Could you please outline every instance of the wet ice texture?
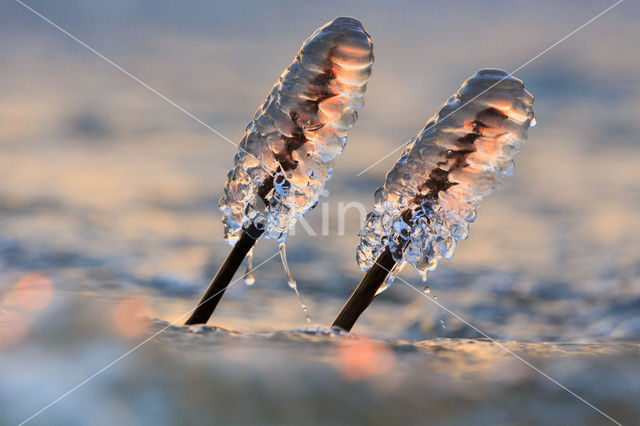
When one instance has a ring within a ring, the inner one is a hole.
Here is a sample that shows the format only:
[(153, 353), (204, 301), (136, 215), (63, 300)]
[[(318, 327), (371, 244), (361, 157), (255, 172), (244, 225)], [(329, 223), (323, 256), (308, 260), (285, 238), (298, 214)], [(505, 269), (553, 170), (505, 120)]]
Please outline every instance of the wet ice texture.
[(357, 120), (357, 111), (362, 109), (367, 80), (370, 76), (374, 59), (372, 41), (360, 22), (352, 18), (339, 17), (319, 28), (307, 39), (293, 61), (283, 73), (247, 127), (232, 169), (228, 174), (223, 196), (220, 200), (226, 240), (233, 245), (243, 230), (252, 224), (269, 238), (284, 240), (287, 231), (295, 225), (296, 220), (314, 207), (327, 179), (331, 176), (334, 160), (345, 148), (348, 132)]
[(479, 201), (503, 182), (504, 177), (513, 174), (513, 157), (527, 138), (528, 128), (536, 123), (532, 109), (534, 97), (525, 89), (521, 81), (500, 70), (480, 70), (465, 82), (458, 91), (427, 123), (422, 131), (410, 141), (397, 162), (387, 175), (384, 185), (377, 190), (374, 197), (374, 205), (361, 232), (357, 256), (359, 267), (364, 270), (369, 268), (388, 245), (397, 264), (411, 263), (426, 280), (426, 272), (434, 270), (441, 258), (450, 259), (453, 255), (457, 241), (467, 239), (469, 223), (474, 221)]

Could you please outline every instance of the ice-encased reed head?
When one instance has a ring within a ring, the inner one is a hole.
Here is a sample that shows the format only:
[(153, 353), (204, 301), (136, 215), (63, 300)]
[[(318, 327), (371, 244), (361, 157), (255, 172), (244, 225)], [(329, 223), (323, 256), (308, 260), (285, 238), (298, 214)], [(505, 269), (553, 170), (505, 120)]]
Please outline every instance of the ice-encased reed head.
[(474, 221), (479, 201), (502, 183), (505, 177), (513, 173), (513, 157), (526, 140), (528, 128), (536, 123), (532, 107), (534, 98), (525, 88), (523, 82), (500, 70), (485, 69), (479, 71), (465, 82), (428, 122), (420, 133), (409, 141), (400, 158), (387, 175), (384, 184), (374, 194), (374, 205), (360, 234), (360, 243), (357, 250), (358, 266), (364, 270), (369, 269), (388, 245), (397, 264), (411, 263), (425, 277), (426, 272), (436, 268), (441, 258), (452, 258), (457, 241), (467, 238), (469, 223)]
[(307, 39), (293, 61), (282, 74), (248, 126), (235, 159), (233, 168), (229, 171), (223, 195), (219, 203), (225, 227), (225, 239), (232, 245), (244, 229), (250, 229), (252, 225), (268, 237), (283, 240), (299, 218), (315, 206), (326, 181), (330, 178), (335, 158), (345, 149), (347, 134), (356, 121), (358, 112), (363, 106), (366, 84), (371, 74), (374, 59), (372, 39), (357, 19), (339, 17), (319, 28)]

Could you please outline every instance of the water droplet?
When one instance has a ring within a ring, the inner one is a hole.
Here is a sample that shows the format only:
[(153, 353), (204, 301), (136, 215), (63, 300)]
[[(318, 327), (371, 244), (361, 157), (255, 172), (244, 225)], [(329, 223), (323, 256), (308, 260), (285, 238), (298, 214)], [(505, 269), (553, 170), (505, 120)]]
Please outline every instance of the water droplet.
[(432, 293), (431, 292), (431, 290), (429, 286), (425, 286), (423, 289), (423, 293), (428, 294)]
[(244, 279), (245, 284), (248, 286), (252, 286), (255, 282), (255, 278), (253, 272), (253, 249), (251, 249), (247, 254), (246, 258), (247, 260), (247, 265), (245, 274)]
[(440, 320), (440, 323), (443, 329), (446, 329), (446, 326), (444, 320)]
[(533, 117), (530, 123), (530, 127), (535, 127), (537, 125), (537, 121), (535, 117)]
[(311, 322), (311, 317), (307, 314), (308, 312), (307, 306), (304, 301), (297, 287), (297, 284), (293, 277), (288, 265), (286, 253), (286, 246), (284, 241), (279, 244), (279, 249), (281, 258), (285, 272), (287, 275), (288, 284), (290, 288), (294, 290), (298, 299), (300, 307), (306, 314), (307, 322)]
[(438, 296), (435, 296), (434, 294), (433, 298), (434, 300), (438, 300)]

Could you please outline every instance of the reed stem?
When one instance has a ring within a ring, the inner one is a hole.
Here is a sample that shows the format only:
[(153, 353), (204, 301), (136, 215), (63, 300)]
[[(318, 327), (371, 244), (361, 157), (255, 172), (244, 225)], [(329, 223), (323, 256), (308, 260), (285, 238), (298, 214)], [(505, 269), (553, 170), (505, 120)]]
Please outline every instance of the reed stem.
[(188, 320), (186, 321), (185, 325), (201, 324), (205, 324), (210, 318), (237, 270), (246, 256), (263, 232), (252, 226), (253, 229), (243, 231), (240, 238), (233, 247), (215, 275), (206, 291), (198, 303)]
[(341, 328), (346, 331), (350, 331), (359, 317), (371, 303), (374, 299), (377, 291), (383, 284), (396, 263), (388, 246), (366, 273), (336, 318), (332, 326)]

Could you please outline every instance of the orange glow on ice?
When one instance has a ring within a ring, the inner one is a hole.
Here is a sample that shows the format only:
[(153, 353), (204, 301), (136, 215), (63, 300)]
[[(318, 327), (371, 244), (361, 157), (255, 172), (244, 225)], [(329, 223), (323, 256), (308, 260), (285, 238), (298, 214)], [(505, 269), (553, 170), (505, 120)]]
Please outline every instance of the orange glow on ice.
[(20, 342), (27, 333), (29, 328), (29, 318), (21, 311), (13, 308), (12, 310), (0, 311), (0, 349), (12, 346)]
[(140, 335), (146, 331), (149, 325), (148, 320), (144, 317), (151, 315), (151, 310), (148, 304), (142, 299), (134, 297), (129, 297), (121, 300), (116, 304), (112, 312), (112, 323), (113, 327), (117, 333), (125, 337), (135, 337)]
[(394, 356), (390, 349), (385, 345), (381, 343), (376, 343), (362, 337), (355, 341), (351, 340), (345, 340), (339, 344), (340, 364), (340, 370), (342, 374), (347, 380), (354, 381), (359, 381), (367, 379), (383, 373), (389, 370), (394, 361)]
[(54, 287), (53, 283), (46, 275), (39, 273), (29, 273), (22, 278), (15, 286), (13, 290), (7, 297), (6, 301), (8, 305), (16, 306), (29, 311), (39, 311), (47, 307), (52, 301), (54, 293)]

